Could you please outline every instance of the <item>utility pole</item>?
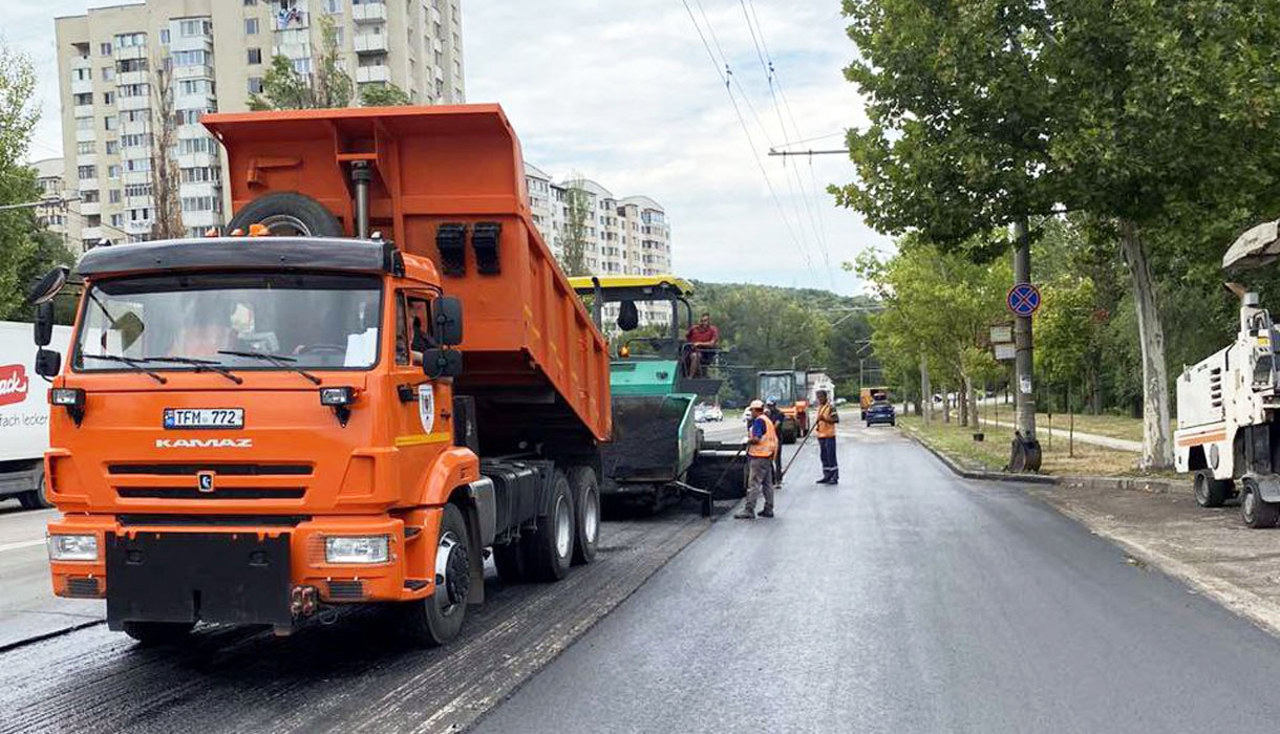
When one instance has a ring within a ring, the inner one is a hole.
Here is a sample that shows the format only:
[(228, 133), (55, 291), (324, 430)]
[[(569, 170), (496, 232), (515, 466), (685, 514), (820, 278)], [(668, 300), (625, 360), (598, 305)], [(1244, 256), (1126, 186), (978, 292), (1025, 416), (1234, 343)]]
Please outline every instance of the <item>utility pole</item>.
[[(1032, 377), (1033, 369), (1033, 347), (1032, 316), (1015, 316), (1014, 330), (1015, 354), (1015, 425), (1019, 438), (1015, 438), (1010, 468), (1016, 471), (1038, 471), (1040, 464), (1040, 453), (1035, 424), (1035, 406)], [(1013, 267), (1015, 284), (1031, 283), (1031, 265), (1030, 242), (1027, 219), (1021, 218), (1012, 225), (1015, 242)]]

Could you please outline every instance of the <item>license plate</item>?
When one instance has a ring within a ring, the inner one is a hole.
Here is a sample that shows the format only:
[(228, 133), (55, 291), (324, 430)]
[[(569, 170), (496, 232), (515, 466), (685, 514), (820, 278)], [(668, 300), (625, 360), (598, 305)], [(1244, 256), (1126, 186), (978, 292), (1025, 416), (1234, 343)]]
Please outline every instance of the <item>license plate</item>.
[(222, 409), (165, 409), (163, 417), (164, 429), (236, 429), (243, 428), (244, 422), (244, 410), (240, 408), (226, 408)]

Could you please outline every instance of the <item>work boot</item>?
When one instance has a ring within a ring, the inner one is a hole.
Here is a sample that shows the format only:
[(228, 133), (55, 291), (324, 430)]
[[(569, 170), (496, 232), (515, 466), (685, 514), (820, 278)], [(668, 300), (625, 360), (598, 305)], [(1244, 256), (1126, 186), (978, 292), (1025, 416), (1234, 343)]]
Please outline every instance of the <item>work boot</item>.
[(745, 509), (740, 511), (733, 516), (736, 519), (743, 519), (752, 520), (756, 518), (756, 514), (753, 510)]
[(816, 481), (817, 484), (830, 484), (831, 482), (830, 477), (825, 474), (822, 478)]
[(763, 510), (759, 513), (759, 517), (766, 518), (774, 518), (774, 513), (772, 509), (767, 508)]

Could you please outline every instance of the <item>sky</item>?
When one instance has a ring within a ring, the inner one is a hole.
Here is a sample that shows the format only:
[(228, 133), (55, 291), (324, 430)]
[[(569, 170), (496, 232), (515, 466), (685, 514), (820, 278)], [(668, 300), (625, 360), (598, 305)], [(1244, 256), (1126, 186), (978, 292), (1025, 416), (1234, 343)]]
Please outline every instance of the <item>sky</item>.
[[(521, 139), (526, 159), (560, 180), (578, 174), (595, 180), (619, 197), (646, 194), (664, 205), (671, 225), (674, 271), (689, 278), (830, 289), (846, 295), (862, 292), (861, 283), (839, 266), (867, 247), (889, 250), (890, 241), (866, 227), (856, 213), (836, 207), (825, 187), (850, 182), (854, 169), (845, 155), (784, 158), (767, 156), (770, 147), (807, 139), (787, 150), (842, 149), (844, 130), (865, 125), (862, 101), (841, 72), (856, 51), (844, 33), (839, 0), (521, 0), (462, 0), (464, 59), (468, 102), (501, 102)], [(33, 159), (61, 155), (53, 18), (112, 3), (86, 0), (42, 0), (38, 2), (6, 2), (3, 38), (31, 57), (41, 78), (37, 101), (44, 113), (30, 152)], [(772, 89), (767, 69), (771, 60), (774, 71)]]

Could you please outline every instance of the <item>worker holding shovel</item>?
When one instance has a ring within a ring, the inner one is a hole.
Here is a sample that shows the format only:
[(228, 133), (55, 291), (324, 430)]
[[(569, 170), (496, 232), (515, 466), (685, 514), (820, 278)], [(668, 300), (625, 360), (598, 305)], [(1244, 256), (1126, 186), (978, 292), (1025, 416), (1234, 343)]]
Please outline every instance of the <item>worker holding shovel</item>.
[(816, 394), (818, 406), (814, 429), (819, 441), (820, 454), (823, 471), (823, 477), (816, 483), (833, 485), (838, 484), (838, 469), (835, 439), (836, 433), (835, 429), (839, 419), (838, 415), (825, 390), (819, 390)]
[(752, 519), (756, 518), (755, 505), (763, 492), (764, 506), (759, 517), (773, 518), (774, 493), (772, 483), (772, 464), (774, 455), (778, 448), (777, 433), (772, 423), (764, 414), (764, 403), (758, 399), (749, 404), (752, 418), (748, 428), (748, 488), (742, 509), (733, 516), (738, 519)]

